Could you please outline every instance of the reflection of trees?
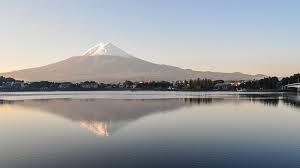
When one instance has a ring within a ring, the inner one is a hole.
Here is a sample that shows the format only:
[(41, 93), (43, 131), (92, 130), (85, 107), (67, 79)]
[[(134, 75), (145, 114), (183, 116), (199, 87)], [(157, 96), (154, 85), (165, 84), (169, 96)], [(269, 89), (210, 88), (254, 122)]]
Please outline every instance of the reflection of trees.
[(275, 94), (243, 94), (239, 96), (242, 98), (246, 98), (244, 99), (254, 103), (259, 103), (270, 106), (278, 106), (278, 105), (280, 101), (281, 95), (279, 94), (273, 93)]
[[(271, 94), (261, 94), (241, 94), (233, 96), (228, 98), (224, 97), (184, 98), (172, 99), (129, 99), (125, 100), (103, 99), (52, 99), (30, 100), (20, 100), (16, 101), (10, 100), (0, 100), (0, 104), (8, 104), (12, 105), (14, 104), (28, 106), (32, 108), (36, 108), (43, 109), (49, 112), (56, 113), (72, 120), (78, 120), (77, 113), (79, 116), (83, 115), (91, 120), (94, 119), (98, 120), (96, 117), (99, 113), (104, 114), (100, 118), (106, 121), (130, 116), (131, 119), (140, 117), (147, 114), (172, 110), (179, 108), (183, 106), (191, 105), (195, 104), (199, 105), (203, 104), (204, 105), (222, 103), (226, 102), (249, 101), (255, 103), (259, 103), (272, 106), (277, 106), (281, 103), (298, 108), (300, 108), (300, 95), (296, 93), (292, 94), (288, 93), (288, 94), (277, 93)], [(122, 111), (124, 113), (116, 114), (115, 115), (116, 111)], [(83, 110), (85, 114), (81, 114)], [(65, 110), (60, 110), (59, 108), (63, 109)], [(97, 114), (96, 116), (93, 113)], [(89, 114), (91, 114), (89, 118)]]
[(286, 97), (288, 98), (284, 98), (283, 101), (284, 104), (297, 108), (300, 108), (300, 98), (299, 97), (295, 98), (296, 99), (289, 97), (291, 98)]
[(278, 105), (280, 101), (280, 99), (278, 98), (272, 98), (270, 99), (258, 99), (260, 102), (261, 103), (265, 105), (275, 106), (279, 106)]
[(257, 102), (261, 103), (265, 105), (278, 106), (279, 103), (281, 102), (286, 105), (291, 106), (296, 108), (300, 108), (300, 95), (296, 93), (297, 94), (289, 94), (291, 93), (285, 94), (278, 94), (274, 93), (276, 94), (265, 94), (267, 95), (259, 94), (249, 94), (241, 95), (241, 97), (245, 97), (247, 101), (248, 100), (255, 103)]
[(263, 98), (259, 99), (251, 99), (250, 101), (255, 103), (257, 102), (265, 105), (274, 106), (278, 106), (278, 105), (280, 101), (280, 99), (278, 98)]
[(0, 105), (14, 104), (15, 104), (15, 101), (4, 100), (0, 100)]
[(209, 104), (213, 103), (213, 98), (186, 98), (183, 100), (187, 103), (194, 104)]

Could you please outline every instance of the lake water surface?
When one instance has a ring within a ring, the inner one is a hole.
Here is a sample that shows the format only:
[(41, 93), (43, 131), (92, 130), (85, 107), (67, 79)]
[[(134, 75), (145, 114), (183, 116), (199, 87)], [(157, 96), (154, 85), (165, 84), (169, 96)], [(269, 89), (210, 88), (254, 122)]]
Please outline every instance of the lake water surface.
[(0, 93), (0, 168), (30, 167), (134, 167), (264, 167), (300, 167), (300, 95), (280, 93), (252, 93), (218, 92), (145, 92), (113, 91), (115, 92), (36, 92), (14, 93)]

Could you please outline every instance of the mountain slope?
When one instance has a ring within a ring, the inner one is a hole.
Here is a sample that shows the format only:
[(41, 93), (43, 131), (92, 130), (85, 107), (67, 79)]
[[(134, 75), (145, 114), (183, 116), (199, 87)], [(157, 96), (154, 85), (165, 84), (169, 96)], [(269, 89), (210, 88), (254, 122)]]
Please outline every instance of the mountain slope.
[(28, 81), (38, 81), (42, 80), (55, 81), (80, 81), (91, 80), (107, 82), (130, 80), (181, 80), (195, 78), (224, 79), (225, 80), (239, 80), (256, 79), (264, 77), (263, 75), (250, 75), (239, 73), (231, 73), (209, 72), (187, 70), (172, 66), (155, 64), (132, 56), (113, 45), (109, 43), (100, 43), (83, 54), (83, 56), (77, 56), (55, 63), (40, 67), (16, 71), (0, 74), (4, 76), (8, 76)]

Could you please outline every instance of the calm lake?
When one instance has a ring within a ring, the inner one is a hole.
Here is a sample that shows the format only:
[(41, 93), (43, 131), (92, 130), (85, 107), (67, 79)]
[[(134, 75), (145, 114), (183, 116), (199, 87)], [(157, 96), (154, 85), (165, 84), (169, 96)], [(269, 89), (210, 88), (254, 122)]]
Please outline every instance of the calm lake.
[(0, 93), (0, 168), (31, 167), (41, 168), (54, 167), (173, 167), (271, 167), (300, 167), (300, 94), (271, 93), (204, 92), (153, 92), (110, 91), (105, 92), (48, 92)]

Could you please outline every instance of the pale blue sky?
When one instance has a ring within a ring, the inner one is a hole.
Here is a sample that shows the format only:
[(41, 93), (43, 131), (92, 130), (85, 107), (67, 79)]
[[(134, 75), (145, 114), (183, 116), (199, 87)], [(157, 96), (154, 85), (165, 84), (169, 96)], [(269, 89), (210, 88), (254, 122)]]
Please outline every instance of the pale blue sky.
[(253, 74), (259, 73), (282, 76), (300, 72), (300, 20), (300, 1), (292, 0), (192, 0), (167, 0), (163, 1), (159, 0), (107, 0), (103, 1), (97, 0), (46, 0), (42, 1), (38, 0), (2, 0), (0, 4), (0, 72), (44, 65), (65, 59), (71, 56), (79, 55), (92, 46), (103, 41), (112, 43), (135, 56), (155, 63), (168, 64), (190, 69), (229, 72), (236, 71)]

